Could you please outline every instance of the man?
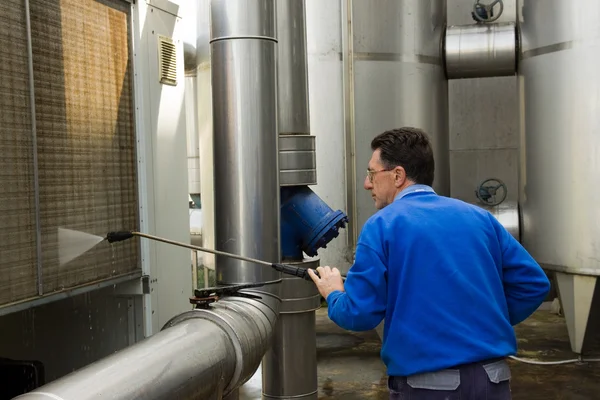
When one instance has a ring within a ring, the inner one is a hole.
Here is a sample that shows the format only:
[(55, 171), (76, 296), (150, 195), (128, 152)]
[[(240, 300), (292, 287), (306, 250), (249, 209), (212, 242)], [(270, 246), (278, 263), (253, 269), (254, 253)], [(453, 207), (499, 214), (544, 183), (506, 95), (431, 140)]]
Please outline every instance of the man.
[(510, 371), (504, 357), (516, 354), (517, 343), (513, 327), (531, 315), (543, 301), (549, 292), (549, 281), (540, 266), (491, 214), (480, 208), (458, 200), (437, 195), (431, 187), (434, 179), (434, 162), (432, 149), (426, 134), (419, 129), (403, 128), (384, 132), (371, 142), (373, 152), (364, 186), (371, 194), (378, 212), (365, 223), (357, 243), (355, 259), (344, 284), (337, 268), (318, 267), (319, 276), (309, 271), (321, 294), (327, 300), (329, 317), (342, 328), (355, 331), (372, 330), (384, 319), (381, 356), (387, 367), (390, 399), (510, 399)]

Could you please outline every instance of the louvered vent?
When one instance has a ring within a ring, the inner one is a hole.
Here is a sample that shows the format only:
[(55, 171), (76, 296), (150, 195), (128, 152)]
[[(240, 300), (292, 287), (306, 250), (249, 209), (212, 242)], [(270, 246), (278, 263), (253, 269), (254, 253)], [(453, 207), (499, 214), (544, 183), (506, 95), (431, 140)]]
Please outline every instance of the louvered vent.
[(160, 82), (167, 85), (176, 86), (177, 84), (177, 77), (176, 70), (177, 64), (176, 49), (172, 39), (170, 38), (158, 35), (159, 51), (159, 70)]

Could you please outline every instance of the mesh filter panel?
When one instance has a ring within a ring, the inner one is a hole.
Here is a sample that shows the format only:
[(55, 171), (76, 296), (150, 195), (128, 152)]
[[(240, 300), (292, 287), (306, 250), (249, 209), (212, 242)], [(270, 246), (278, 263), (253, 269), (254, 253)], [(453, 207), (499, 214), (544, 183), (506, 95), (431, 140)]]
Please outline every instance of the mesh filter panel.
[[(122, 0), (30, 0), (38, 153), (40, 208), (42, 236), (42, 281), (45, 294), (120, 276), (139, 269), (137, 242), (133, 240), (111, 246), (105, 242), (65, 265), (58, 265), (58, 227), (68, 228), (103, 236), (110, 230), (137, 229), (138, 216), (133, 96), (131, 80), (130, 31), (130, 5)], [(11, 238), (0, 243), (0, 304), (29, 297), (36, 294), (35, 217), (29, 98), (23, 0), (10, 0), (8, 5), (4, 0), (0, 6), (0, 35), (5, 30), (10, 32), (11, 46), (2, 46), (0, 53), (2, 57), (0, 92), (6, 93), (0, 100), (2, 185), (0, 189), (0, 210), (10, 216), (0, 216), (3, 226), (14, 226), (13, 231), (5, 234)], [(10, 15), (13, 20), (6, 21), (3, 15)], [(5, 286), (10, 289), (8, 295), (2, 290)]]
[(36, 245), (31, 118), (26, 29), (24, 0), (2, 0), (0, 4), (0, 234), (0, 304), (34, 296), (37, 292), (36, 268)]

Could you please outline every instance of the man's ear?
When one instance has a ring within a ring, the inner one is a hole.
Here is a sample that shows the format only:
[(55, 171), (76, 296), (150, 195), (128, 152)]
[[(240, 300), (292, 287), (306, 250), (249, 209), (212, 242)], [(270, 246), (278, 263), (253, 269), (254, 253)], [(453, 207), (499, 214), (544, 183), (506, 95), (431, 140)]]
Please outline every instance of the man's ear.
[(400, 187), (405, 183), (406, 179), (406, 172), (404, 168), (400, 166), (398, 166), (394, 168), (394, 181), (395, 187), (399, 188)]

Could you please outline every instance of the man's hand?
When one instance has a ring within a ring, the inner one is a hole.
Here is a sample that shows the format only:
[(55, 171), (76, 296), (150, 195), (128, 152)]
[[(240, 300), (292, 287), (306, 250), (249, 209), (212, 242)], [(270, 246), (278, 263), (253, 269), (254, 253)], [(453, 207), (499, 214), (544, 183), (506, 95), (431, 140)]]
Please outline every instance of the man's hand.
[(336, 268), (330, 268), (329, 266), (321, 267), (321, 266), (316, 268), (316, 270), (319, 274), (319, 277), (314, 273), (312, 269), (308, 269), (308, 273), (316, 285), (318, 289), (320, 294), (326, 299), (330, 293), (336, 291), (340, 291), (344, 292), (344, 286), (340, 271)]

